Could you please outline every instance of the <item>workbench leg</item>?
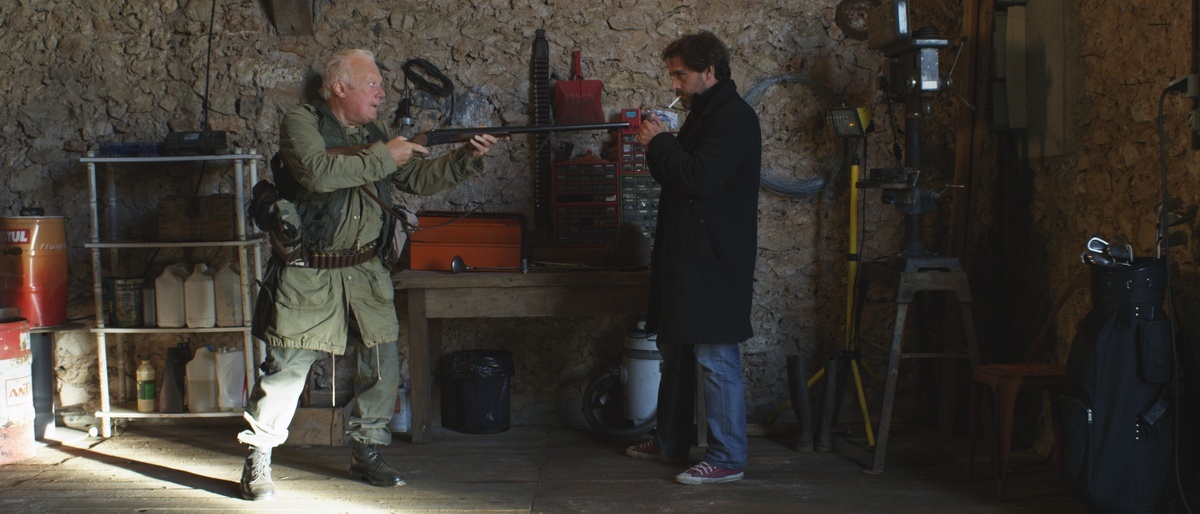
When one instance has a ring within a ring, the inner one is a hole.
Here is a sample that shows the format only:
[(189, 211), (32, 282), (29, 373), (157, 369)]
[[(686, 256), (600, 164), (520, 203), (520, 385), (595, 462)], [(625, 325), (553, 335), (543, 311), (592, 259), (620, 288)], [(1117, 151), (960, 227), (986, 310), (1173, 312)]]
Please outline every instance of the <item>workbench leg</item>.
[(409, 290), (408, 295), (408, 327), (411, 399), (410, 407), (412, 412), (411, 439), (414, 444), (425, 444), (431, 441), (431, 402), (432, 398), (430, 352), (428, 341), (429, 330), (424, 292), (420, 290)]
[(908, 303), (898, 303), (897, 308), (885, 387), (875, 448), (873, 468), (864, 471), (870, 474), (878, 474), (883, 472), (886, 450), (890, 428), (890, 421), (898, 379), (898, 370), (901, 358), (901, 344), (906, 322)]
[(706, 373), (702, 365), (701, 366), (698, 361), (695, 365), (696, 387), (695, 407), (696, 441), (697, 446), (701, 448), (707, 448), (708, 423), (707, 420), (707, 406), (705, 394), (705, 389)]

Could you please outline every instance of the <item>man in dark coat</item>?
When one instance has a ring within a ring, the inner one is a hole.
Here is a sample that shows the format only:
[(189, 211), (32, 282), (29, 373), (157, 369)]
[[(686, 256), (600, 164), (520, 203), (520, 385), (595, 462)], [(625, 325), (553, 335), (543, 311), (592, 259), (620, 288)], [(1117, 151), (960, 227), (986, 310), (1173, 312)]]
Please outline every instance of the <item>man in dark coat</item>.
[(757, 209), (761, 162), (761, 130), (756, 112), (740, 96), (731, 77), (728, 48), (712, 33), (704, 31), (672, 41), (662, 52), (674, 90), (689, 113), (677, 136), (669, 133), (659, 119), (652, 115), (642, 122), (637, 139), (645, 146), (649, 168), (661, 191), (653, 253), (651, 287), (646, 329), (657, 333), (657, 342), (663, 361), (658, 401), (657, 430), (654, 439), (627, 449), (627, 456), (673, 462), (685, 462), (694, 439), (693, 420), (697, 362), (705, 370), (704, 390), (710, 439), (705, 459), (674, 478), (679, 483), (693, 485), (726, 482), (741, 479), (747, 458), (746, 413), (739, 344), (753, 335), (750, 321), (757, 242)]

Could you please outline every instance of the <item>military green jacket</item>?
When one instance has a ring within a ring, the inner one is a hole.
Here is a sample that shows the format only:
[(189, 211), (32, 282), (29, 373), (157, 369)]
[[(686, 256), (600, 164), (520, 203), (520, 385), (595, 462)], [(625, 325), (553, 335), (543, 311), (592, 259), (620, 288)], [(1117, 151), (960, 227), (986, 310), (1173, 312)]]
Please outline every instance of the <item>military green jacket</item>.
[[(394, 138), (394, 131), (378, 120), (370, 127), (347, 127), (331, 115), (326, 105), (299, 106), (285, 116), (280, 128), (280, 153), (296, 180), (309, 193), (296, 199), (298, 210), (304, 211), (306, 198), (319, 199), (338, 193), (338, 212), (328, 212), (324, 222), (332, 224), (331, 236), (315, 250), (352, 250), (377, 240), (383, 228), (384, 214), (381, 206), (364, 193), (360, 185), (374, 188), (377, 181), (388, 178), (399, 190), (413, 194), (429, 195), (453, 186), (482, 170), (482, 160), (471, 160), (463, 147), (434, 159), (414, 157), (398, 168), (383, 142), (376, 142), (351, 155), (330, 154), (326, 149), (369, 143), (373, 134), (384, 134), (384, 141)], [(377, 257), (357, 266), (332, 269), (315, 269), (285, 266), (274, 258), (268, 267), (265, 283), (274, 287), (273, 310), (260, 335), (269, 345), (344, 353), (348, 336), (358, 338), (368, 347), (397, 340), (399, 327), (393, 303), (393, 289), (389, 271)]]

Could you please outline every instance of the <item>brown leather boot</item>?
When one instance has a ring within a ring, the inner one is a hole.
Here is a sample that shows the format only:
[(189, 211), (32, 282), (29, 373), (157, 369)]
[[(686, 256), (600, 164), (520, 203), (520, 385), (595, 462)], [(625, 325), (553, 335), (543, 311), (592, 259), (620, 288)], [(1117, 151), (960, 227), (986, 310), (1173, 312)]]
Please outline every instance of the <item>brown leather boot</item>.
[(261, 450), (251, 446), (251, 451), (245, 462), (240, 482), (241, 493), (243, 498), (250, 501), (270, 500), (274, 497), (275, 490), (271, 474), (271, 449)]
[(405, 485), (403, 477), (394, 469), (387, 465), (380, 452), (375, 445), (364, 444), (356, 441), (353, 445), (350, 470), (352, 478), (365, 481), (377, 487), (395, 487)]

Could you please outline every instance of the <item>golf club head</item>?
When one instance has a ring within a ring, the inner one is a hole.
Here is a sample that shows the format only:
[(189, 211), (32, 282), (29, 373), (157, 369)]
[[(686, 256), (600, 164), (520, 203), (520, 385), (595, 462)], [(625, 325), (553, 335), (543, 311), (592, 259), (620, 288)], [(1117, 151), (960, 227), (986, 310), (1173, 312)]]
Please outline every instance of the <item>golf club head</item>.
[(1176, 225), (1182, 221), (1182, 216), (1173, 212), (1169, 212), (1164, 215), (1160, 215), (1156, 223), (1156, 231), (1161, 232), (1166, 228)]
[(1108, 248), (1108, 254), (1114, 261), (1127, 264), (1132, 262), (1133, 257), (1132, 253), (1132, 249), (1130, 245), (1122, 246), (1113, 245)]
[(1156, 213), (1157, 217), (1161, 217), (1163, 213), (1173, 211), (1181, 208), (1183, 203), (1181, 199), (1177, 197), (1172, 197), (1167, 200), (1164, 207), (1164, 203), (1159, 203), (1156, 207)]
[(1189, 241), (1189, 238), (1186, 232), (1180, 231), (1170, 232), (1166, 241), (1166, 247), (1170, 248), (1187, 245)]
[(1113, 266), (1114, 264), (1111, 258), (1104, 254), (1090, 251), (1084, 251), (1081, 255), (1081, 261), (1086, 264), (1091, 265), (1109, 267)]
[(465, 263), (461, 256), (456, 255), (452, 258), (450, 266), (450, 270), (453, 274), (457, 274), (461, 273), (470, 269)]

